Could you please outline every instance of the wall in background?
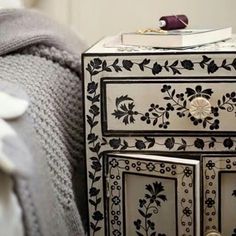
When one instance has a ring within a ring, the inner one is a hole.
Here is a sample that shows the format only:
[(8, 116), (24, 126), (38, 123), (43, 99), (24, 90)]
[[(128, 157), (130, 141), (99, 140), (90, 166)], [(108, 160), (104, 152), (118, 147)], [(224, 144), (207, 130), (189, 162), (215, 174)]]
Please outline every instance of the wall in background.
[(235, 13), (236, 5), (236, 0), (180, 0), (176, 1), (170, 0), (118, 0), (120, 1), (109, 0), (39, 0), (37, 7), (49, 14), (60, 22), (69, 25), (90, 45), (106, 35), (111, 35), (123, 31), (133, 31), (137, 29), (149, 27), (155, 27), (159, 18), (163, 15), (181, 14), (182, 13), (186, 14), (190, 20), (190, 27), (199, 28), (206, 28), (226, 26), (232, 26), (235, 33), (236, 31), (236, 17)]
[(42, 11), (62, 24), (69, 25), (70, 23), (70, 14), (71, 10), (70, 5), (70, 0), (37, 0), (34, 6), (34, 8), (35, 8)]

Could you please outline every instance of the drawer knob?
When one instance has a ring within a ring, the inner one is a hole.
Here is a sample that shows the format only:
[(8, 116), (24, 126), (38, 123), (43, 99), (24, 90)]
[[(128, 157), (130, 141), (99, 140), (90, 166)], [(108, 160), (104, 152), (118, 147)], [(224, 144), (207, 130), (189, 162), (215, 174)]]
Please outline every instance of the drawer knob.
[(204, 235), (207, 236), (222, 236), (220, 235), (222, 234), (217, 231), (211, 230), (213, 231), (209, 231)]
[(197, 119), (203, 119), (210, 115), (211, 111), (211, 105), (209, 101), (206, 98), (202, 97), (195, 97), (190, 103), (189, 107), (189, 111), (192, 116)]

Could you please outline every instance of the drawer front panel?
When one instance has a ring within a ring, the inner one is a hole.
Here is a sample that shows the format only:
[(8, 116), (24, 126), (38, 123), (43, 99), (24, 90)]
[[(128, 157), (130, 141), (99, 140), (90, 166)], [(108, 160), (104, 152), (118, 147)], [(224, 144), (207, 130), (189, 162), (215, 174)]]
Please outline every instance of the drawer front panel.
[(107, 203), (108, 221), (107, 235), (146, 235), (199, 236), (199, 206), (197, 200), (199, 197), (199, 172), (197, 160), (194, 164), (187, 163), (183, 163), (177, 158), (168, 162), (168, 157), (162, 158), (153, 155), (154, 158), (150, 159), (150, 156), (144, 155), (140, 158), (140, 155), (115, 155), (109, 154), (105, 159), (108, 165), (107, 168), (107, 175), (109, 180), (108, 189), (109, 194)]
[[(191, 82), (188, 78), (183, 78), (176, 80), (167, 79), (131, 78), (104, 78), (102, 81), (102, 110), (103, 114), (102, 119), (102, 127), (104, 135), (127, 135), (131, 136), (142, 135), (168, 135), (172, 134), (177, 135), (219, 135), (235, 133), (236, 127), (236, 91), (235, 84), (236, 80), (234, 78), (228, 79), (218, 78), (209, 80), (201, 78), (191, 78)], [(207, 116), (203, 118), (196, 118), (191, 112), (191, 106), (195, 105), (197, 98), (209, 103)]]

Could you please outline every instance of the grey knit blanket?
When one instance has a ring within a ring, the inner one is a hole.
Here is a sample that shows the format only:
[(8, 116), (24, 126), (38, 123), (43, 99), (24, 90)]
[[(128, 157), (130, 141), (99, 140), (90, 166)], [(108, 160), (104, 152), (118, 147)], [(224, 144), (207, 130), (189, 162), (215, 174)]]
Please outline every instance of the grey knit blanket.
[(85, 192), (83, 141), (82, 93), (81, 80), (79, 76), (81, 53), (84, 49), (83, 43), (74, 35), (38, 12), (27, 10), (1, 10), (0, 15), (0, 81), (9, 82), (18, 86), (26, 92), (30, 100), (30, 106), (24, 119), (11, 124), (28, 145), (35, 163), (34, 177), (28, 180), (16, 180), (16, 191), (19, 197), (24, 213), (24, 221), (27, 235), (34, 236), (61, 236), (79, 236), (84, 234), (78, 207), (79, 205), (81, 215), (85, 216), (86, 207)]

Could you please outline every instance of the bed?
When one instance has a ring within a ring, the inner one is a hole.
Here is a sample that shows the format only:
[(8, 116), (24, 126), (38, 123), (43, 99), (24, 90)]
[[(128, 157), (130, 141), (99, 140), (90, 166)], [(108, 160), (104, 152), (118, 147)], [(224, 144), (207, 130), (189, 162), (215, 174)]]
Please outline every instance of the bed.
[(0, 111), (0, 206), (0, 235), (29, 235), (35, 236), (39, 235), (76, 236), (84, 235), (84, 224), (86, 224), (86, 205), (84, 168), (83, 131), (81, 64), (81, 52), (86, 48), (79, 38), (35, 10), (0, 10), (0, 91), (18, 100), (25, 100), (27, 104), (21, 113), (12, 117), (1, 117), (1, 106)]

